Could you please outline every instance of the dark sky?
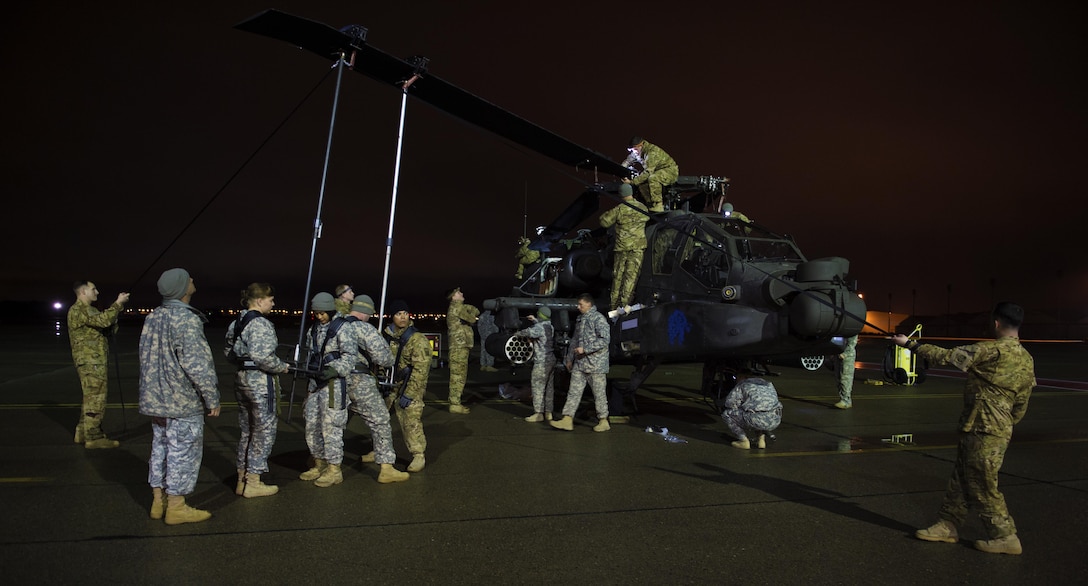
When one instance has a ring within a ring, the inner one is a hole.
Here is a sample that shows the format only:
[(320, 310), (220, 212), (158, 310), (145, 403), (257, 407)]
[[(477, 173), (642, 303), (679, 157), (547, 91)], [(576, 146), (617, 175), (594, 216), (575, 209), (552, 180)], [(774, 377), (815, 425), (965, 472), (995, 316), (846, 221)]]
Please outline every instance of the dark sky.
[[(1088, 278), (1084, 238), (1088, 105), (1084, 4), (1024, 2), (636, 2), (612, 3), (223, 1), (197, 7), (144, 2), (21, 4), (10, 17), (1, 51), (5, 81), (4, 190), (8, 197), (0, 300), (71, 299), (69, 284), (78, 277), (97, 281), (104, 303), (131, 287), (138, 307), (158, 304), (154, 282), (164, 268), (185, 266), (198, 281), (194, 306), (234, 305), (239, 290), (255, 279), (277, 285), (279, 306), (302, 306), (335, 87), (332, 75), (306, 100), (330, 68), (327, 61), (278, 41), (233, 29), (235, 24), (270, 7), (331, 25), (366, 25), (370, 44), (394, 56), (426, 55), (434, 74), (588, 148), (622, 159), (629, 136), (642, 135), (674, 155), (682, 174), (728, 176), (731, 202), (759, 223), (795, 237), (807, 257), (844, 256), (873, 309), (928, 313), (983, 310), (993, 297), (1018, 299), (1031, 310), (1084, 307)], [(442, 309), (444, 290), (460, 284), (472, 303), (509, 291), (515, 242), (525, 228), (548, 223), (591, 180), (410, 99), (408, 106), (388, 297), (410, 299), (414, 309)], [(342, 81), (312, 289), (326, 291), (342, 280), (380, 299), (401, 95), (395, 89), (349, 71)], [(283, 120), (287, 123), (258, 150)]]

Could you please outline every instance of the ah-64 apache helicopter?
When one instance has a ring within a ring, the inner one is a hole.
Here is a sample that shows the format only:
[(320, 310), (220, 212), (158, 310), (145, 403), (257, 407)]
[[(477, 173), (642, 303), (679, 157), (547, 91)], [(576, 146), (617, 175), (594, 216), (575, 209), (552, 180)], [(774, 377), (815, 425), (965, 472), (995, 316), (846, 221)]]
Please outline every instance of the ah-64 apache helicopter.
[[(621, 309), (604, 308), (612, 320), (610, 357), (613, 363), (633, 364), (635, 369), (623, 392), (632, 393), (659, 364), (676, 362), (704, 364), (704, 393), (722, 390), (730, 385), (733, 371), (787, 356), (807, 356), (839, 353), (841, 338), (858, 334), (864, 324), (866, 306), (847, 282), (848, 260), (837, 257), (808, 260), (793, 241), (762, 226), (718, 213), (729, 184), (727, 179), (710, 176), (682, 176), (665, 191), (670, 210), (652, 214), (646, 228), (648, 245), (634, 295), (634, 304)], [(338, 30), (323, 24), (269, 9), (239, 24), (236, 28), (283, 40), (346, 65), (374, 79), (391, 85), (444, 111), (569, 166), (622, 179), (638, 172), (544, 129), (428, 73), (426, 58), (397, 59), (365, 43), (366, 29), (355, 24)], [(542, 253), (542, 260), (509, 296), (486, 300), (483, 307), (493, 310), (500, 331), (484, 341), (489, 352), (518, 364), (531, 360), (531, 347), (513, 334), (524, 325), (519, 312), (549, 306), (560, 344), (568, 340), (579, 294), (587, 292), (599, 299), (608, 299), (611, 263), (607, 240), (600, 229), (578, 228), (599, 209), (600, 199), (618, 192), (619, 182), (593, 183), (553, 222), (542, 229), (530, 247)]]

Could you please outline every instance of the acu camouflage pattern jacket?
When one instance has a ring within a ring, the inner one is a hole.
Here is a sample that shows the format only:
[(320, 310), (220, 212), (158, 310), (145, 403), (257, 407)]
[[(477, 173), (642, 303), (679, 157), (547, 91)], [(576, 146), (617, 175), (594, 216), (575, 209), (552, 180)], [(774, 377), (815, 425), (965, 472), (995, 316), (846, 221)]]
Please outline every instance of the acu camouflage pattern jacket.
[[(568, 349), (565, 361), (568, 365), (572, 365), (569, 370), (592, 374), (607, 374), (609, 370), (609, 358), (610, 328), (603, 314), (594, 307), (587, 312), (578, 316), (570, 345)], [(582, 346), (586, 355), (576, 359), (575, 349)]]
[(210, 410), (220, 406), (220, 394), (217, 387), (218, 380), (211, 351), (203, 329), (206, 319), (202, 313), (182, 301), (168, 300), (146, 317), (139, 344), (140, 372), (139, 413), (153, 417), (181, 418), (203, 415), (205, 409)]

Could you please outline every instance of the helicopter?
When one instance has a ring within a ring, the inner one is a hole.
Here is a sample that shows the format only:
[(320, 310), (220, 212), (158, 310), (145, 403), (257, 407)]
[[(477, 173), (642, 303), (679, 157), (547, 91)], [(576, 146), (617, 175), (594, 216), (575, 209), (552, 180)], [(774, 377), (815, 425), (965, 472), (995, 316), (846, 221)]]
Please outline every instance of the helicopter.
[[(839, 354), (843, 338), (859, 334), (865, 322), (866, 305), (848, 281), (849, 261), (840, 257), (807, 259), (794, 241), (740, 215), (723, 214), (730, 179), (713, 176), (681, 176), (664, 190), (666, 211), (651, 213), (645, 229), (648, 243), (631, 305), (604, 309), (611, 321), (610, 361), (634, 366), (629, 381), (615, 381), (610, 408), (618, 413), (623, 396), (631, 396), (659, 365), (667, 363), (703, 363), (703, 395), (728, 391), (739, 369), (757, 367), (781, 357)], [(611, 251), (605, 230), (583, 226), (599, 209), (602, 200), (616, 199), (622, 180), (640, 173), (637, 165), (626, 166), (602, 154), (572, 142), (427, 72), (429, 60), (417, 55), (404, 60), (386, 54), (366, 42), (367, 29), (357, 24), (339, 28), (270, 9), (234, 26), (238, 29), (285, 41), (350, 68), (515, 143), (578, 170), (591, 170), (595, 179), (552, 223), (539, 229), (529, 247), (541, 256), (508, 295), (484, 300), (483, 308), (493, 311), (498, 332), (483, 340), (486, 351), (517, 366), (532, 359), (531, 345), (515, 333), (526, 325), (519, 313), (547, 306), (551, 311), (559, 348), (569, 342), (579, 294), (590, 293), (596, 299), (609, 299)], [(597, 182), (602, 173), (618, 181)]]

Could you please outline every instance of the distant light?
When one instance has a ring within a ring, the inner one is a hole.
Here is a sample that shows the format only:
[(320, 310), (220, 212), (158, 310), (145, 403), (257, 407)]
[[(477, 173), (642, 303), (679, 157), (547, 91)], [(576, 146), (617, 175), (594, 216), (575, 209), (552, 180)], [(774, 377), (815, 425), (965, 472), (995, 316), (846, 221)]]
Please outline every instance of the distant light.
[(55, 310), (59, 310), (63, 308), (63, 307), (62, 303), (58, 301), (59, 302), (54, 302), (53, 307)]

